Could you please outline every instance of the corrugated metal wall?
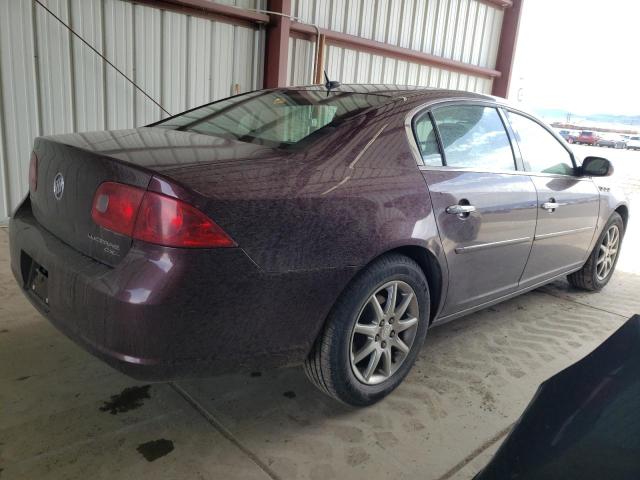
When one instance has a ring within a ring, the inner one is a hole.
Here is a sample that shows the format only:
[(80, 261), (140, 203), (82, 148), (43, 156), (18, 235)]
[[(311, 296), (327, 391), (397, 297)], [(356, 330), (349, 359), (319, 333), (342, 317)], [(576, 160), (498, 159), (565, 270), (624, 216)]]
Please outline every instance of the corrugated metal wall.
[[(295, 16), (307, 22), (316, 24), (320, 27), (354, 35), (483, 67), (494, 68), (496, 59), (503, 17), (502, 9), (490, 6), (477, 0), (293, 0), (292, 11)], [(326, 67), (331, 77), (343, 82), (378, 83), (392, 83), (460, 89), (486, 93), (491, 93), (492, 81), (488, 78), (463, 74), (334, 46), (328, 46)], [(290, 42), (291, 70), (289, 76), (290, 84), (310, 83), (313, 58), (313, 42), (295, 39)]]
[[(125, 128), (147, 124), (161, 117), (161, 110), (31, 0), (0, 0), (0, 222), (4, 220), (26, 192), (29, 156), (34, 136), (77, 131)], [(119, 0), (44, 0), (45, 4), (140, 85), (172, 113), (230, 95), (237, 83), (240, 92), (262, 87), (264, 31), (198, 18)], [(494, 68), (503, 18), (502, 10), (476, 0), (292, 0), (292, 13), (306, 21), (330, 29), (484, 67)], [(468, 75), (332, 45), (327, 45), (326, 66), (332, 78), (351, 83), (391, 83), (452, 88), (490, 93), (493, 81), (485, 77)], [(290, 38), (288, 83), (297, 85), (312, 83), (314, 44), (306, 40)], [(221, 3), (247, 8), (265, 8), (266, 0), (217, 0)]]
[[(161, 118), (161, 110), (70, 33), (45, 11), (30, 0), (0, 0), (0, 190), (0, 221), (6, 218), (26, 192), (31, 145), (35, 136), (78, 131), (125, 128), (147, 124)], [(253, 29), (170, 12), (117, 0), (46, 0), (45, 4), (164, 106), (169, 112), (174, 113), (232, 94), (237, 83), (240, 92), (261, 88), (264, 34)], [(239, 7), (262, 8), (262, 0), (236, 0)], [(220, 3), (237, 4), (233, 0)]]

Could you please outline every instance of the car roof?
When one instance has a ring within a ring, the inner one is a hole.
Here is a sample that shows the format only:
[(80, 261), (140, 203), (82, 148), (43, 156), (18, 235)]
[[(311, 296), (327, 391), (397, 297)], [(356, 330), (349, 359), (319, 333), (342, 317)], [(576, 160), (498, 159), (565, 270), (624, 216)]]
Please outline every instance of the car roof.
[[(432, 98), (439, 99), (449, 97), (458, 99), (463, 98), (496, 101), (496, 97), (467, 91), (436, 88), (419, 86), (388, 84), (341, 84), (340, 86), (332, 89), (331, 92), (341, 92), (356, 93), (380, 95), (395, 98), (402, 96), (409, 98), (420, 97), (427, 101)], [(305, 86), (296, 86), (284, 88), (281, 90), (295, 90), (326, 91), (325, 85), (307, 85)]]

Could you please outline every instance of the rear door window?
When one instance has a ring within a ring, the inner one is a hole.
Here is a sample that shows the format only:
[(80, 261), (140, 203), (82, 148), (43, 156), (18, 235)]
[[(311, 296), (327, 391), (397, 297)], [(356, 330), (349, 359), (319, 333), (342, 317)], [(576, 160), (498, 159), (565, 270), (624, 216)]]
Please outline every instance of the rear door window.
[(440, 107), (433, 110), (433, 116), (442, 141), (445, 165), (451, 167), (461, 167), (481, 171), (509, 171), (516, 170), (515, 160), (509, 139), (503, 123), (496, 108), (477, 105), (457, 105)]

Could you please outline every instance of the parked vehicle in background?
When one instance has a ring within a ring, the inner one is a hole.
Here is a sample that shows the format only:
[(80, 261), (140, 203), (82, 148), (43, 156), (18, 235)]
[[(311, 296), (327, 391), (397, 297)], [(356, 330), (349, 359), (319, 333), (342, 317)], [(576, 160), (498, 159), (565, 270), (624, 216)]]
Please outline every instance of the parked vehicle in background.
[(29, 171), (29, 193), (10, 221), (11, 268), (24, 294), (46, 318), (86, 349), (133, 377), (160, 380), (304, 363), (307, 376), (321, 391), (348, 404), (363, 406), (376, 402), (396, 388), (411, 369), (430, 328), (567, 276), (573, 286), (597, 292), (607, 284), (616, 265), (628, 217), (627, 203), (612, 189), (600, 189), (593, 178), (611, 175), (613, 165), (601, 157), (586, 157), (580, 166), (566, 143), (544, 123), (491, 97), (466, 92), (358, 85), (329, 88), (314, 86), (257, 91), (217, 101), (142, 128), (36, 138)]
[(596, 145), (600, 137), (595, 132), (583, 130), (579, 134), (574, 143), (581, 144), (592, 145)]
[(636, 150), (640, 149), (640, 136), (630, 136), (629, 140), (626, 143), (626, 148)]
[(566, 129), (560, 129), (562, 130), (558, 130), (558, 134), (566, 141), (571, 144), (575, 143), (576, 140), (578, 136), (578, 132), (572, 130)]
[(615, 148), (617, 149), (626, 147), (626, 140), (622, 138), (619, 134), (611, 133), (605, 133), (597, 140), (596, 145), (598, 146), (610, 148)]

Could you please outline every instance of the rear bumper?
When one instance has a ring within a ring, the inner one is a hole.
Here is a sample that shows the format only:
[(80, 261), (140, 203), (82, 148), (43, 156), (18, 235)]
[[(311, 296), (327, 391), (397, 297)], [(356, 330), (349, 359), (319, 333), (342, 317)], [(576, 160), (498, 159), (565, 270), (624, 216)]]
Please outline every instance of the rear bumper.
[[(291, 272), (284, 274), (265, 274), (238, 248), (209, 250), (177, 249), (146, 244), (135, 244), (118, 265), (109, 267), (76, 251), (42, 228), (33, 216), (28, 198), (10, 221), (11, 270), (30, 302), (60, 330), (91, 353), (128, 375), (145, 380), (162, 380), (284, 365), (301, 361), (309, 350), (334, 300), (353, 274), (352, 270), (321, 272)], [(31, 258), (48, 271), (48, 305), (40, 300), (25, 288)]]

